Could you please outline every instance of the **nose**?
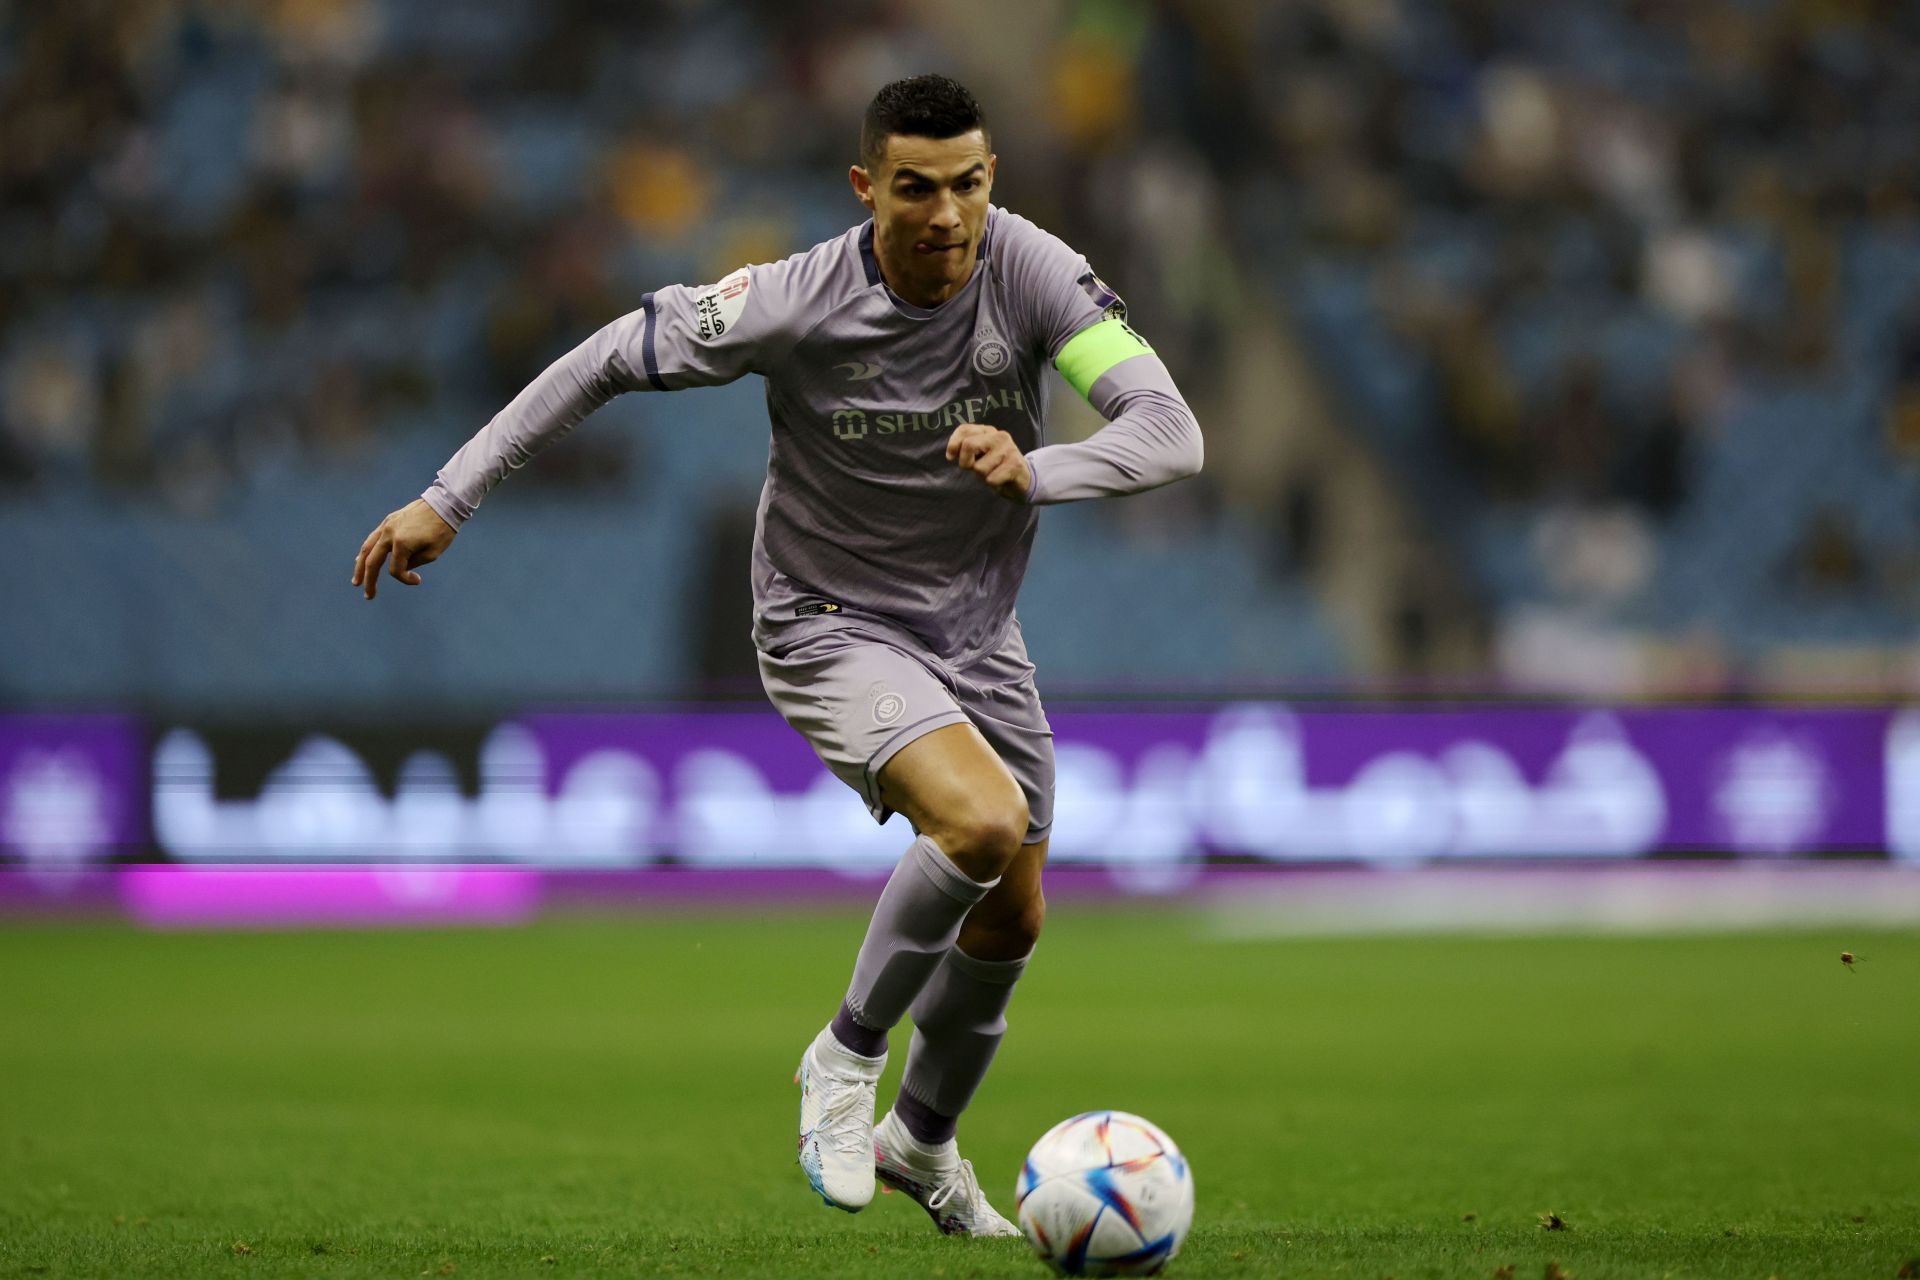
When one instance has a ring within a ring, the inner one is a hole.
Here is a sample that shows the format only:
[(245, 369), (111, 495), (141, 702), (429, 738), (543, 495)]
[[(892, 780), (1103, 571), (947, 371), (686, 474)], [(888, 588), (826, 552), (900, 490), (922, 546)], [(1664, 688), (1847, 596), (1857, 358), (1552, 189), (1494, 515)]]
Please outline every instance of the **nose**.
[(942, 191), (937, 198), (929, 222), (930, 228), (943, 232), (957, 230), (962, 224), (959, 203), (951, 191)]

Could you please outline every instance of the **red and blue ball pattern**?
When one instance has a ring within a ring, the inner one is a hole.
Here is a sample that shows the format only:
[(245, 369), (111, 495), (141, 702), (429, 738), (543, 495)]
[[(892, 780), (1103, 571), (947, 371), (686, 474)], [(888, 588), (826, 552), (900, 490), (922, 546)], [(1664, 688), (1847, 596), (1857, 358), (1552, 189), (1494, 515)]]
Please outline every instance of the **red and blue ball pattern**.
[(1039, 1256), (1062, 1275), (1099, 1277), (1150, 1275), (1159, 1272), (1178, 1251), (1191, 1223), (1194, 1201), (1191, 1171), (1183, 1155), (1165, 1132), (1139, 1116), (1117, 1111), (1094, 1111), (1075, 1116), (1054, 1127), (1035, 1144), (1020, 1172), (1016, 1190), (1019, 1223)]

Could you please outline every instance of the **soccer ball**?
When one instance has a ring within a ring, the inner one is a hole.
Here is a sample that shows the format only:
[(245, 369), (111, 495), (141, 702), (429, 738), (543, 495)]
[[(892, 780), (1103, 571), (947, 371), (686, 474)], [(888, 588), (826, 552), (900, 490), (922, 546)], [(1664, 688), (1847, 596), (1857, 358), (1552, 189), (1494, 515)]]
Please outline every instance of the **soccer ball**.
[(1018, 1177), (1016, 1195), (1018, 1222), (1039, 1257), (1063, 1275), (1100, 1277), (1150, 1275), (1159, 1272), (1178, 1251), (1190, 1227), (1194, 1205), (1193, 1183), (1188, 1163), (1172, 1140), (1158, 1127), (1136, 1115), (1118, 1111), (1094, 1111), (1072, 1117), (1049, 1130), (1033, 1147)]

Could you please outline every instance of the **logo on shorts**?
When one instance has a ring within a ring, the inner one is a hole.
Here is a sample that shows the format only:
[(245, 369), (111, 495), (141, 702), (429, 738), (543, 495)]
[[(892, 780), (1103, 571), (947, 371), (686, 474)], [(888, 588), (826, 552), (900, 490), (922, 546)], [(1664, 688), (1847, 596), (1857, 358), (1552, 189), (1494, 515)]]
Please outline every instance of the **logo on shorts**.
[(882, 691), (877, 693), (873, 700), (872, 709), (875, 722), (880, 725), (889, 725), (899, 720), (904, 713), (906, 705), (903, 697), (897, 693)]
[(1006, 368), (1010, 359), (1009, 349), (992, 328), (983, 328), (978, 334), (973, 360), (974, 370), (985, 376), (993, 376)]
[(840, 612), (842, 607), (835, 602), (821, 601), (798, 606), (794, 611), (794, 617), (809, 617)]

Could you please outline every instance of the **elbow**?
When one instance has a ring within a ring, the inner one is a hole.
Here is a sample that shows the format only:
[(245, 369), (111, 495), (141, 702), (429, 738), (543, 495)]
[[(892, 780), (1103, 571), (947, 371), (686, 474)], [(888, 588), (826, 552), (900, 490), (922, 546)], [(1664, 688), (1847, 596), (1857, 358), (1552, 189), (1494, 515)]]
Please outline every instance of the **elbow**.
[(1169, 473), (1164, 482), (1185, 479), (1197, 475), (1204, 466), (1204, 442), (1197, 416), (1184, 400), (1175, 394), (1155, 405), (1159, 436), (1163, 444), (1163, 459)]
[(1197, 420), (1188, 412), (1183, 450), (1179, 460), (1178, 478), (1185, 479), (1199, 474), (1203, 468), (1205, 451), (1203, 438)]

